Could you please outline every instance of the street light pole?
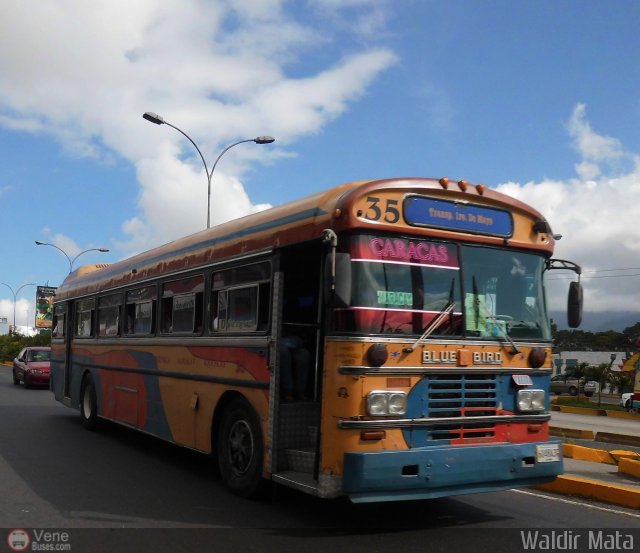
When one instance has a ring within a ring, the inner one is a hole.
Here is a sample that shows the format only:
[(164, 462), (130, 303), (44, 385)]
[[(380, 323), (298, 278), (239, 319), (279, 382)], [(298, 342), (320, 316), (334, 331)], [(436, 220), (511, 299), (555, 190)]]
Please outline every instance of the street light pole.
[(17, 296), (21, 289), (27, 286), (36, 286), (36, 283), (26, 283), (22, 285), (15, 291), (13, 289), (8, 283), (0, 282), (4, 286), (8, 287), (13, 295), (13, 334), (15, 334), (16, 324), (16, 308)]
[(168, 122), (161, 116), (152, 112), (145, 112), (142, 117), (146, 120), (158, 125), (166, 124), (179, 132), (190, 141), (197, 151), (203, 163), (207, 179), (207, 229), (210, 229), (210, 211), (211, 185), (213, 173), (218, 162), (224, 153), (233, 147), (246, 142), (253, 142), (257, 144), (267, 144), (275, 142), (275, 138), (268, 136), (261, 136), (251, 139), (240, 140), (226, 147), (219, 155), (214, 163), (210, 172), (203, 155), (197, 145), (184, 131)]
[(80, 252), (76, 256), (72, 258), (63, 250), (59, 247), (53, 244), (47, 243), (36, 239), (35, 243), (39, 246), (43, 245), (52, 247), (56, 249), (62, 253), (67, 259), (69, 264), (69, 273), (73, 272), (73, 265), (78, 258), (83, 254), (92, 251), (96, 251), (104, 253), (111, 251), (106, 248), (90, 248)]

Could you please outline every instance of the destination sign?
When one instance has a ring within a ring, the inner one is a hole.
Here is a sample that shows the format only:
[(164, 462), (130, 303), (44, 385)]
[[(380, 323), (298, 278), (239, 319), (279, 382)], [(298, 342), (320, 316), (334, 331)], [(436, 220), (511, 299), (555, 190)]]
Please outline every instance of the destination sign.
[(404, 202), (404, 218), (409, 225), (420, 226), (494, 236), (505, 237), (511, 237), (513, 233), (513, 219), (509, 212), (499, 209), (460, 202), (447, 201), (419, 196), (408, 196)]

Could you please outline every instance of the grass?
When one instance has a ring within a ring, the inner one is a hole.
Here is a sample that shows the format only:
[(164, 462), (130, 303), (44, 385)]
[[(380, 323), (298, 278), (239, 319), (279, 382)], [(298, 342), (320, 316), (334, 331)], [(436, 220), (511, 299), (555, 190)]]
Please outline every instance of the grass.
[(597, 397), (595, 396), (590, 399), (582, 397), (578, 400), (577, 398), (562, 396), (557, 396), (553, 402), (554, 404), (572, 407), (577, 407), (591, 409), (603, 409), (613, 411), (626, 411), (625, 408), (617, 404), (605, 403), (603, 401), (599, 407), (597, 403)]

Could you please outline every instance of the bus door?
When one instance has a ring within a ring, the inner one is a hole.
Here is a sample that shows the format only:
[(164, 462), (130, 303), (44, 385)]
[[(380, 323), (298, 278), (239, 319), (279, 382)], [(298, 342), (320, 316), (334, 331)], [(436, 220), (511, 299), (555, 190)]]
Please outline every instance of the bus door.
[(280, 251), (277, 274), (282, 283), (280, 291), (276, 291), (280, 307), (278, 315), (273, 321), (278, 327), (275, 334), (278, 342), (276, 369), (278, 373), (277, 383), (278, 411), (277, 454), (275, 471), (292, 471), (305, 477), (317, 477), (317, 457), (320, 414), (322, 351), (321, 301), (322, 279), (321, 263), (322, 259), (322, 244), (318, 241), (291, 246)]
[(67, 315), (65, 318), (65, 340), (64, 344), (65, 352), (64, 356), (63, 381), (64, 382), (63, 389), (63, 403), (68, 406), (71, 406), (71, 395), (70, 391), (72, 358), (72, 342), (74, 335), (74, 319), (75, 305), (73, 301), (68, 301), (66, 306), (67, 310)]

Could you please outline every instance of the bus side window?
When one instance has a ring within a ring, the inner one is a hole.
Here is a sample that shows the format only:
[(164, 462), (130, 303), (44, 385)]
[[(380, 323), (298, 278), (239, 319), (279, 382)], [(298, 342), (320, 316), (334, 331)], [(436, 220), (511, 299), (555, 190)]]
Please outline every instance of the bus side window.
[(162, 287), (161, 312), (160, 316), (161, 320), (160, 332), (165, 334), (170, 333), (201, 333), (203, 325), (204, 299), (204, 275), (196, 275), (182, 279), (166, 282)]
[(160, 333), (171, 333), (173, 330), (173, 303), (174, 299), (172, 295), (171, 297), (163, 297), (161, 301), (161, 322)]
[(66, 310), (64, 305), (57, 305), (54, 309), (54, 314), (52, 324), (52, 337), (57, 338), (64, 338), (65, 336)]
[(119, 334), (119, 325), (122, 296), (119, 294), (100, 297), (98, 301), (98, 336), (115, 336)]
[(135, 313), (133, 329), (134, 329), (134, 334), (151, 334), (153, 331), (153, 301), (148, 301), (135, 304)]
[(76, 320), (75, 337), (90, 337), (94, 335), (93, 326), (93, 316), (95, 308), (95, 299), (80, 300), (76, 304)]
[(214, 273), (211, 281), (212, 285), (210, 323), (210, 328), (213, 333), (250, 332), (265, 332), (269, 327), (270, 304), (270, 265), (267, 261)]
[(156, 303), (157, 286), (151, 285), (146, 287), (130, 291), (126, 295), (125, 318), (125, 334), (130, 335), (147, 335), (155, 333)]

